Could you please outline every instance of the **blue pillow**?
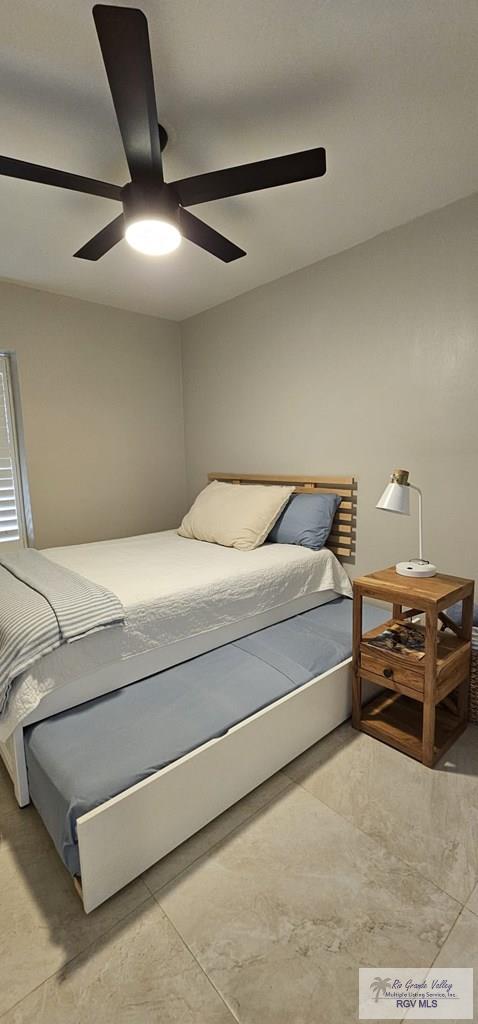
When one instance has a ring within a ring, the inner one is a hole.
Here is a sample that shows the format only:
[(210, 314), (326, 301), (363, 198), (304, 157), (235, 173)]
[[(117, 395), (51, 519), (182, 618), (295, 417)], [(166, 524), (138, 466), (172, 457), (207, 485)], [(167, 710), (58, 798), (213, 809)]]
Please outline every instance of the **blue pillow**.
[(306, 494), (300, 493), (292, 496), (290, 500), (276, 522), (267, 539), (270, 542), (301, 545), (314, 550), (319, 550), (324, 547), (330, 532), (336, 511), (342, 498), (335, 494)]

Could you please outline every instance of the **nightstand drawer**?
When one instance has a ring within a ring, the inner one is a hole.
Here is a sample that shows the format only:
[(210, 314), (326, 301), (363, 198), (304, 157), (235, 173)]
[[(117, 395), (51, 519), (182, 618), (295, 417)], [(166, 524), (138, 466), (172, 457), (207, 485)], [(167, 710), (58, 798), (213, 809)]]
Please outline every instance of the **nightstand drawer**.
[(423, 694), (424, 686), (424, 673), (419, 669), (398, 663), (385, 655), (376, 651), (367, 652), (362, 649), (360, 657), (360, 670), (362, 675), (373, 677), (372, 682), (382, 681), (384, 685), (389, 685), (393, 688), (394, 683), (404, 686)]

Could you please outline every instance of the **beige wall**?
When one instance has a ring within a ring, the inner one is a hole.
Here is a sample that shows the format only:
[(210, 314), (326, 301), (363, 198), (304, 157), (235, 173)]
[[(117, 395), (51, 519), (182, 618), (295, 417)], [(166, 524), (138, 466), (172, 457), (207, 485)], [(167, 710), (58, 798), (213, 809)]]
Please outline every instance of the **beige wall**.
[(392, 467), (405, 465), (424, 490), (426, 554), (447, 571), (478, 576), (478, 422), (477, 251), (478, 199), (475, 195), (193, 318), (180, 325), (4, 283), (0, 283), (0, 348), (17, 352), (36, 539), (38, 547), (134, 534), (175, 526), (185, 508), (185, 492), (180, 337), (182, 341), (187, 466), (190, 498), (203, 486), (208, 469), (276, 472), (342, 472), (359, 476), (357, 573), (416, 553), (416, 520), (379, 513), (374, 506)]
[(187, 469), (191, 497), (204, 485), (207, 470), (356, 474), (359, 480), (357, 572), (367, 571), (417, 554), (417, 520), (377, 511), (374, 507), (392, 468), (405, 466), (424, 491), (426, 555), (446, 571), (478, 577), (478, 266), (478, 196), (473, 196), (183, 322), (182, 328)]
[(179, 326), (173, 323), (4, 283), (0, 285), (0, 348), (17, 352), (36, 546), (41, 547), (137, 534), (175, 526), (184, 508), (184, 454)]

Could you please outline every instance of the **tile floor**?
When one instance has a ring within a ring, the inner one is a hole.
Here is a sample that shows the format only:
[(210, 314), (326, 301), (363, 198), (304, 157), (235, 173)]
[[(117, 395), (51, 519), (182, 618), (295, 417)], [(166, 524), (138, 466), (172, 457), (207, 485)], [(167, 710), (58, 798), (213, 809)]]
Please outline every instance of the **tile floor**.
[(34, 808), (18, 810), (3, 770), (0, 778), (0, 1021), (6, 1024), (232, 1024), (353, 1024), (357, 1019), (358, 966), (475, 966), (477, 1021), (478, 1017), (478, 728), (471, 726), (432, 772), (344, 724), (87, 918)]

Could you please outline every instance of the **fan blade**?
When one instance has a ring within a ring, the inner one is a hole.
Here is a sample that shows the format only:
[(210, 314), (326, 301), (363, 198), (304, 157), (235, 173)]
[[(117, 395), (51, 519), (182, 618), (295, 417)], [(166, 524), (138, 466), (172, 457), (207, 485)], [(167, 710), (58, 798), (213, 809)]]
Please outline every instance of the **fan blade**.
[(304, 180), (324, 175), (326, 171), (326, 156), (324, 147), (315, 149), (203, 174), (180, 180), (171, 183), (181, 204), (186, 207), (201, 203)]
[(231, 262), (246, 255), (245, 251), (240, 248), (209, 226), (184, 209), (179, 209), (179, 222), (182, 235), (189, 240), (218, 258), (227, 263)]
[(125, 152), (132, 180), (145, 179), (163, 180), (158, 122), (147, 20), (141, 11), (124, 7), (99, 5), (93, 6), (93, 15)]
[(0, 174), (24, 180), (45, 184), (120, 201), (122, 191), (121, 187), (94, 179), (8, 157), (0, 156)]
[(124, 236), (124, 217), (122, 213), (99, 232), (74, 254), (75, 257), (92, 261), (96, 261), (104, 255), (120, 241)]

